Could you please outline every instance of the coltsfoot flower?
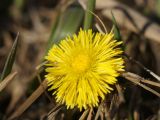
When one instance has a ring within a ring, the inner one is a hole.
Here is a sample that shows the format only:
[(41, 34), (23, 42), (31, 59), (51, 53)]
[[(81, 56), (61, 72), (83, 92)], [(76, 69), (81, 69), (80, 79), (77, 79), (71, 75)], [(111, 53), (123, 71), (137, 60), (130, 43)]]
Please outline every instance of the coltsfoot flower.
[(118, 46), (123, 43), (113, 39), (114, 35), (113, 33), (105, 34), (97, 33), (93, 33), (92, 30), (82, 30), (81, 28), (77, 36), (75, 33), (72, 37), (67, 37), (58, 44), (59, 45), (54, 44), (52, 48), (50, 49), (48, 54), (45, 58), (48, 62), (46, 70), (47, 73), (46, 78), (48, 81), (48, 85), (50, 86), (50, 90), (54, 90), (53, 94), (57, 95), (56, 96), (56, 101), (63, 104), (66, 104), (67, 108), (73, 108), (77, 106), (80, 110), (85, 109), (89, 107), (93, 107), (98, 106), (100, 99), (104, 99), (106, 94), (110, 93), (114, 89), (109, 86), (115, 84), (117, 80), (116, 77), (119, 76), (120, 72), (124, 70), (123, 60), (121, 56), (122, 50)]

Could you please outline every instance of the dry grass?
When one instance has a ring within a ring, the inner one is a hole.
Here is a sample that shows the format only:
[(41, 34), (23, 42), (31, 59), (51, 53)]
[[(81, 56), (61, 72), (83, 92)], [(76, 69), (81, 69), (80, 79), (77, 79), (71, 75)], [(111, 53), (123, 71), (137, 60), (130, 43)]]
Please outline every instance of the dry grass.
[[(7, 56), (16, 36), (17, 32), (20, 32), (19, 39), (19, 43), (15, 62), (12, 70), (13, 72), (6, 77), (3, 81), (0, 81), (0, 119), (6, 120), (7, 119), (26, 119), (33, 120), (37, 119), (46, 120), (47, 118), (50, 120), (70, 120), (68, 119), (77, 120), (106, 120), (118, 119), (139, 120), (156, 120), (160, 119), (160, 76), (160, 57), (159, 53), (160, 49), (159, 34), (160, 26), (160, 19), (156, 10), (153, 6), (156, 4), (156, 0), (152, 0), (152, 4), (147, 3), (145, 7), (144, 0), (140, 3), (134, 0), (135, 7), (131, 6), (127, 0), (120, 1), (116, 0), (97, 0), (96, 16), (97, 14), (105, 25), (108, 31), (112, 28), (111, 16), (109, 12), (112, 9), (118, 24), (120, 25), (120, 28), (125, 47), (125, 53), (124, 55), (126, 72), (122, 73), (117, 84), (115, 85), (115, 89), (111, 94), (107, 95), (105, 100), (101, 102), (98, 108), (93, 108), (81, 111), (81, 112), (76, 108), (72, 110), (67, 110), (65, 105), (60, 105), (55, 102), (54, 96), (52, 96), (50, 92), (46, 91), (47, 85), (44, 79), (45, 72), (40, 68), (43, 68), (43, 59), (47, 47), (47, 43), (51, 33), (52, 26), (58, 15), (59, 11), (64, 12), (73, 1), (61, 0), (58, 2), (39, 0), (41, 1), (32, 0), (34, 1), (25, 1), (23, 5), (19, 8), (16, 5), (16, 3), (8, 3), (8, 5), (2, 2), (0, 6), (0, 17), (3, 16), (0, 20), (0, 71), (3, 71), (4, 64)], [(94, 27), (103, 32), (103, 28), (95, 16)], [(147, 21), (152, 22), (151, 26), (144, 27), (146, 22)], [(121, 7), (121, 10), (112, 8)], [(149, 17), (154, 14), (154, 18)], [(4, 4), (6, 9), (2, 8)]]

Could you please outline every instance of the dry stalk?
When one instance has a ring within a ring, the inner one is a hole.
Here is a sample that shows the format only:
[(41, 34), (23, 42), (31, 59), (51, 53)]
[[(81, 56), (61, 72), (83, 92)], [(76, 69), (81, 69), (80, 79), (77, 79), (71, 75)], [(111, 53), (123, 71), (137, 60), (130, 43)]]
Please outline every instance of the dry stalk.
[[(125, 53), (124, 55), (128, 58), (126, 59), (128, 59), (136, 64), (147, 72), (152, 76), (159, 81), (160, 81), (160, 77), (152, 71), (147, 68), (142, 64), (138, 61), (134, 59), (130, 56)], [(151, 84), (152, 84), (152, 83), (151, 82)]]
[(62, 108), (62, 105), (59, 104), (57, 105), (49, 112), (47, 116), (48, 116), (48, 120), (56, 120), (56, 116)]
[(115, 85), (118, 92), (119, 98), (120, 103), (124, 103), (125, 101), (124, 95), (123, 94), (122, 89), (119, 84), (117, 84)]
[(89, 114), (87, 118), (87, 120), (92, 120), (92, 116), (93, 108), (91, 108), (89, 112)]
[(102, 101), (98, 108), (97, 112), (95, 116), (95, 119), (93, 120), (98, 120), (99, 117), (102, 111), (103, 103), (103, 101)]
[(0, 92), (12, 81), (15, 76), (16, 76), (17, 72), (14, 72), (10, 74), (3, 80), (2, 81), (1, 83), (0, 81)]
[[(145, 85), (140, 82), (145, 79), (140, 76), (136, 74), (128, 72), (125, 72), (124, 74), (123, 72), (121, 76), (130, 81), (136, 84), (137, 85), (138, 85), (147, 90), (159, 97), (160, 97), (160, 93), (159, 93), (156, 91)], [(159, 87), (160, 87), (160, 86), (159, 85)]]
[(89, 112), (89, 109), (86, 109), (83, 113), (79, 119), (80, 120), (85, 120), (85, 119), (87, 116)]
[(16, 119), (21, 115), (22, 115), (23, 112), (30, 107), (31, 104), (39, 97), (40, 97), (47, 87), (47, 82), (45, 79), (38, 88), (33, 92), (31, 96), (29, 96), (29, 98), (25, 101), (24, 102), (19, 108), (15, 110), (15, 112), (7, 119), (9, 120)]

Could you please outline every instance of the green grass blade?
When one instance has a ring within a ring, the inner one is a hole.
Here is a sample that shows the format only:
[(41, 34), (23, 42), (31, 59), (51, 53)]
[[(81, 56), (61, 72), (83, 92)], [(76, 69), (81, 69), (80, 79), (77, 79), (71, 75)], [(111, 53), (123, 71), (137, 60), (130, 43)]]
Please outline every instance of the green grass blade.
[(156, 11), (159, 18), (160, 16), (160, 0), (157, 0), (156, 7)]
[[(112, 17), (112, 21), (114, 26), (113, 25), (114, 30), (113, 28), (114, 32), (114, 39), (119, 40), (117, 41), (122, 41), (122, 39), (119, 27), (118, 26), (115, 18), (113, 13), (112, 12), (111, 10)], [(122, 49), (123, 50), (125, 50), (125, 46), (123, 44), (120, 46)]]
[(84, 13), (83, 9), (79, 6), (72, 6), (74, 7), (69, 7), (66, 11), (59, 16), (58, 17), (52, 30), (51, 36), (48, 43), (48, 47), (47, 50), (54, 44), (58, 44), (60, 41), (61, 40), (67, 36), (67, 35), (71, 35), (77, 31), (79, 26), (80, 26), (82, 20), (84, 15)]
[(115, 18), (111, 10), (112, 17), (112, 21), (114, 25), (114, 32), (115, 36), (114, 36), (116, 40), (121, 41), (122, 40), (121, 37), (120, 31)]
[(25, 0), (14, 0), (14, 2), (15, 6), (19, 9), (21, 9), (25, 3)]
[(84, 25), (84, 29), (88, 29), (91, 28), (92, 23), (93, 19), (93, 13), (92, 15), (89, 11), (93, 12), (95, 8), (95, 4), (96, 0), (88, 0), (87, 5), (87, 9), (85, 13)]
[[(60, 20), (60, 14), (58, 14), (57, 18), (56, 18), (55, 23), (53, 24), (52, 31), (51, 31), (51, 34), (49, 40), (48, 41), (47, 51), (46, 52), (49, 50), (49, 48), (52, 46), (53, 43), (54, 43), (54, 39), (56, 38), (56, 34), (55, 33), (56, 33), (56, 28), (58, 28), (58, 25), (59, 25), (59, 20)], [(60, 12), (59, 12), (60, 13)]]
[(14, 62), (17, 49), (18, 41), (19, 33), (18, 33), (12, 47), (10, 52), (5, 63), (5, 65), (1, 75), (0, 80), (3, 80), (9, 73), (10, 75), (10, 73), (12, 69), (13, 64)]

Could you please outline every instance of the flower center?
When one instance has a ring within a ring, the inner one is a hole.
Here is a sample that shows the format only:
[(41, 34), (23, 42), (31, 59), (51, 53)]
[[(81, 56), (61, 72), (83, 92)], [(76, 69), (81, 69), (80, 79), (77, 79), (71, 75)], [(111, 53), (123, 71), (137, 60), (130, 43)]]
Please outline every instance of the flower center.
[(75, 72), (79, 73), (84, 72), (88, 69), (89, 65), (89, 59), (88, 55), (84, 54), (78, 54), (74, 59), (72, 63), (72, 67)]

